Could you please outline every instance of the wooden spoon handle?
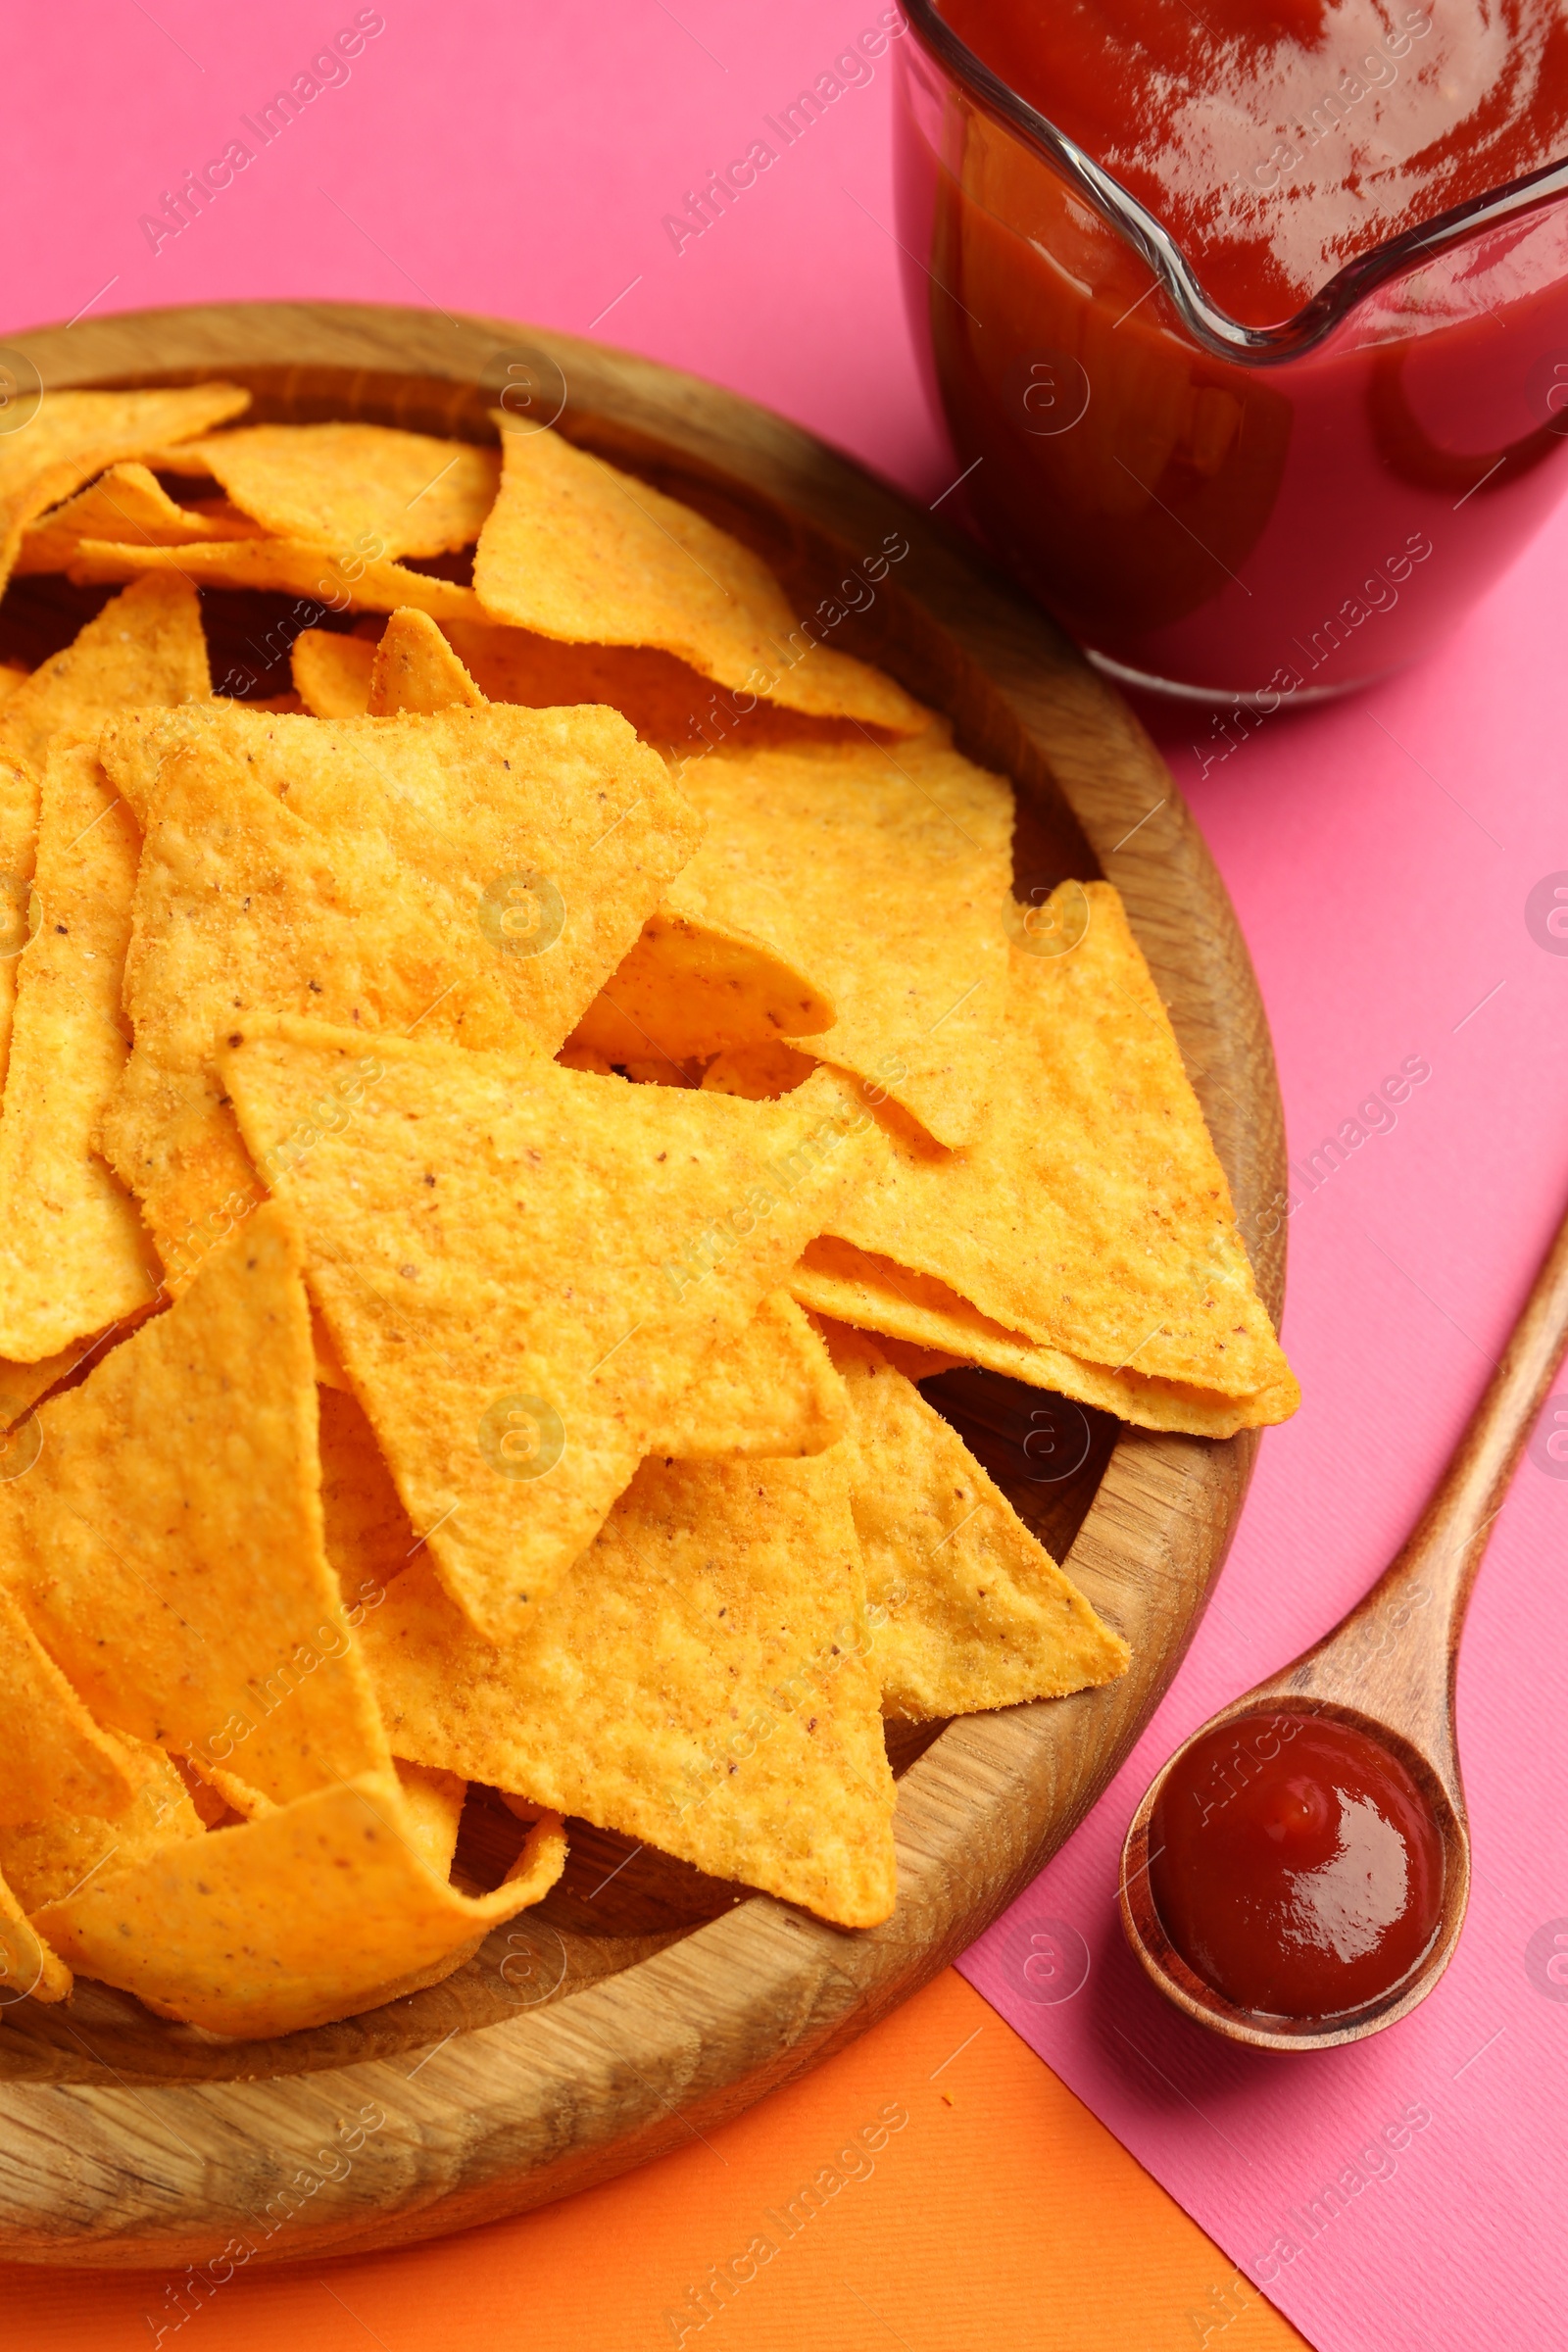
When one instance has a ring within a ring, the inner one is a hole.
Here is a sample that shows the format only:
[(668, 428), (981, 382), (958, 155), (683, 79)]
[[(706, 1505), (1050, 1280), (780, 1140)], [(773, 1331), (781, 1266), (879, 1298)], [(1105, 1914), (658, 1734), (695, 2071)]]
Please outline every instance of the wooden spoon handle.
[(1520, 1455), (1568, 1345), (1568, 1222), (1566, 1218), (1544, 1258), (1498, 1363), (1442, 1479), (1402, 1549), (1363, 1605), (1367, 1607), (1402, 1579), (1425, 1581), (1456, 1636), (1492, 1525), (1501, 1509)]
[(1398, 1555), (1357, 1607), (1319, 1644), (1280, 1678), (1281, 1686), (1354, 1704), (1408, 1733), (1444, 1771), (1457, 1804), (1461, 1797), (1451, 1736), (1451, 1700), (1460, 1628), (1480, 1561), (1525, 1443), (1568, 1344), (1568, 1223), (1566, 1218), (1540, 1269), (1501, 1358), (1436, 1490)]

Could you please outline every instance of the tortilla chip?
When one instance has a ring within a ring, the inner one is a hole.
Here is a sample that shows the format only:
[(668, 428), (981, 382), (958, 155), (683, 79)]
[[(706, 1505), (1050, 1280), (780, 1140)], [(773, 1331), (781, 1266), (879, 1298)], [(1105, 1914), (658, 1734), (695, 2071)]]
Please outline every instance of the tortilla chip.
[(752, 1045), (767, 1049), (778, 1037), (826, 1031), (834, 1021), (834, 1004), (805, 973), (759, 941), (661, 909), (650, 916), (639, 939), (584, 1013), (572, 1037), (616, 1064), (662, 1055), (676, 1061), (713, 1054), (731, 1046)]
[[(235, 1820), (248, 1817), (232, 1806), (213, 1779), (204, 1776), (189, 1759), (174, 1757), (171, 1759), (179, 1775), (196, 1813), (205, 1830), (232, 1826)], [(257, 1809), (272, 1809), (269, 1800), (255, 1797)]]
[[(157, 447), (139, 453), (144, 464), (158, 476), (194, 479), (210, 482), (215, 480), (202, 450), (202, 440)], [(220, 495), (205, 494), (189, 502), (193, 509), (204, 509), (214, 503), (228, 507), (229, 502)]]
[(207, 702), (211, 683), (198, 599), (190, 585), (175, 577), (135, 583), (84, 625), (72, 645), (45, 662), (0, 709), (0, 749), (18, 753), (41, 772), (49, 738), (60, 729), (90, 735), (109, 717), (133, 708)]
[(286, 1020), (256, 1029), (219, 1062), (254, 1161), (308, 1235), (312, 1286), (416, 1530), (424, 1535), (444, 1583), (477, 1626), (498, 1641), (515, 1634), (563, 1569), (588, 1545), (683, 1391), (721, 1346), (738, 1336), (853, 1180), (868, 1117), (823, 1073), (782, 1105), (755, 1105), (694, 1091), (636, 1087), (536, 1061), (468, 1054), (444, 1043), (362, 1038), (315, 1024)]
[(229, 1827), (234, 1821), (255, 1819), (278, 1810), (274, 1802), (236, 1774), (207, 1757), (176, 1755), (172, 1759), (179, 1769), (200, 1818), (208, 1828)]
[(688, 1460), (804, 1456), (824, 1451), (843, 1436), (848, 1415), (842, 1385), (817, 1335), (788, 1294), (778, 1291), (763, 1298), (750, 1325), (700, 1373), (647, 1445), (650, 1456)]
[(1300, 1398), (1290, 1375), (1247, 1398), (1226, 1397), (1193, 1386), (1143, 1376), (1132, 1368), (1110, 1369), (1039, 1345), (989, 1320), (943, 1284), (833, 1239), (811, 1242), (789, 1279), (790, 1294), (811, 1311), (877, 1334), (882, 1339), (982, 1367), (1105, 1410), (1138, 1427), (1219, 1439), (1289, 1418)]
[(123, 463), (109, 469), (100, 479), (25, 529), (15, 568), (16, 575), (68, 570), (83, 538), (154, 545), (174, 545), (258, 536), (258, 526), (242, 515), (209, 515), (179, 507), (167, 493), (147, 466)]
[(352, 1623), (361, 1622), (356, 1612), (379, 1608), (387, 1587), (404, 1570), (420, 1547), (364, 1409), (351, 1393), (322, 1389), (318, 1396), (322, 1507), (326, 1553), (338, 1578)]
[(157, 1746), (133, 1740), (119, 1743), (135, 1777), (129, 1802), (111, 1819), (91, 1811), (75, 1813), (60, 1802), (46, 1809), (43, 1817), (22, 1824), (0, 1826), (0, 1872), (30, 1914), (68, 1897), (96, 1877), (145, 1860), (169, 1845), (204, 1836), (204, 1825), (175, 1764)]
[(82, 540), (68, 572), (77, 585), (135, 579), (145, 575), (175, 575), (194, 587), (263, 590), (314, 601), (332, 611), (391, 612), (403, 606), (457, 619), (478, 617), (481, 610), (473, 589), (409, 568), (389, 559), (372, 555), (365, 544), (330, 550), (314, 542), (270, 538), (161, 548), (99, 540)]
[(291, 652), (291, 670), (295, 689), (306, 710), (318, 718), (336, 719), (365, 714), (368, 710), (370, 679), (377, 648), (368, 640), (338, 632), (307, 629), (295, 639)]
[(683, 786), (710, 825), (704, 844), (667, 894), (666, 910), (758, 939), (814, 981), (837, 1007), (836, 1025), (811, 1039), (810, 1053), (882, 1088), (943, 1145), (961, 1146), (978, 1134), (991, 1087), (1007, 984), (1007, 944), (1003, 920), (1010, 890), (1011, 790), (954, 752), (945, 729), (934, 728), (916, 742), (886, 750), (864, 745), (715, 755), (683, 770)]
[(8, 748), (0, 730), (0, 1090), (4, 1084), (9, 1055), (18, 964), (42, 912), (31, 893), (38, 824), (39, 783), (34, 765)]
[(501, 468), (496, 451), (370, 423), (337, 421), (312, 424), (262, 424), (186, 444), (180, 456), (218, 480), (233, 505), (275, 537), (341, 546), (375, 543), (376, 555), (430, 557), (473, 544), (496, 496)]
[(425, 612), (402, 609), (392, 614), (374, 655), (368, 708), (371, 716), (387, 716), (402, 711), (433, 713), (457, 707), (481, 708), (486, 700), (435, 623)]
[(335, 1347), (313, 1302), (312, 1307), (312, 1336), (316, 1361), (316, 1374), (318, 1385), (334, 1390), (346, 1391), (350, 1385)]
[(279, 1803), (325, 1783), (388, 1764), (387, 1749), (322, 1544), (314, 1373), (309, 1315), (296, 1245), (279, 1210), (266, 1209), (236, 1241), (212, 1254), (186, 1298), (105, 1356), (82, 1384), (40, 1408), (41, 1451), (27, 1475), (0, 1487), (0, 1575), (21, 1601), (39, 1639), (99, 1722), (128, 1736), (238, 1770), (248, 1783)]
[(602, 1054), (573, 1037), (561, 1050), (556, 1057), (562, 1066), (604, 1076), (617, 1075), (614, 1065)]
[(104, 1151), (141, 1203), (174, 1289), (258, 1196), (210, 1058), (214, 1043), (259, 1012), (315, 1013), (364, 1031), (416, 1030), (469, 1046), (554, 1053), (637, 932), (654, 900), (690, 852), (697, 826), (660, 761), (612, 711), (484, 710), (330, 722), (208, 710), (172, 721), (138, 716), (102, 738), (113, 775), (148, 815), (124, 991), (137, 1041), (122, 1088), (103, 1120)]
[(460, 1894), (422, 1857), (399, 1783), (390, 1768), (299, 1798), (259, 1820), (172, 1846), (130, 1869), (103, 1872), (74, 1896), (42, 1912), (37, 1925), (84, 1973), (134, 1993), (156, 2011), (231, 2036), (266, 2037), (330, 2022), (449, 1974), (491, 1930), (541, 1898), (560, 1876), (566, 1848), (559, 1818), (547, 1815), (529, 1835), (506, 1884), (478, 1899)]
[(534, 632), (481, 619), (443, 619), (443, 631), (466, 669), (488, 700), (536, 707), (600, 702), (620, 710), (645, 740), (660, 747), (692, 747), (697, 718), (715, 694), (711, 683), (686, 663), (654, 648), (569, 644)]
[(677, 781), (684, 760), (704, 757), (715, 746), (866, 739), (854, 721), (807, 716), (759, 700), (755, 694), (726, 692), (686, 662), (655, 648), (567, 643), (495, 622), (442, 616), (442, 631), (487, 700), (543, 708), (583, 703), (603, 703), (621, 710), (642, 738), (676, 762)]
[(217, 382), (199, 386), (140, 391), (50, 390), (29, 422), (0, 438), (0, 590), (10, 576), (26, 523), (67, 498), (97, 473), (120, 460), (143, 458), (158, 445), (207, 431), (245, 410), (251, 395), (236, 387)]
[(966, 1366), (967, 1358), (941, 1350), (910, 1345), (884, 1337), (879, 1343), (881, 1354), (912, 1384)]
[(0, 1752), (0, 1826), (39, 1820), (54, 1812), (122, 1815), (140, 1783), (129, 1749), (97, 1726), (74, 1690), (44, 1650), (9, 1591), (0, 1585), (0, 1720), (6, 1728)]
[(18, 1432), (17, 1426), (40, 1398), (86, 1367), (93, 1356), (123, 1340), (144, 1316), (130, 1316), (89, 1339), (79, 1340), (54, 1356), (27, 1363), (0, 1360), (0, 1433), (11, 1433), (15, 1442), (11, 1447), (0, 1442), (0, 1480), (20, 1474), (20, 1467), (31, 1467), (24, 1458), (37, 1440)]
[[(808, 1318), (783, 1291), (765, 1297), (751, 1323), (691, 1385), (648, 1444), (649, 1456), (681, 1459), (801, 1457), (824, 1450), (844, 1434), (847, 1410), (841, 1384)], [(387, 1587), (420, 1548), (368, 1423), (353, 1395), (323, 1391), (319, 1398), (323, 1510), (327, 1552), (349, 1602), (368, 1608), (378, 1606)]]
[(402, 1791), (408, 1836), (426, 1864), (441, 1879), (450, 1877), (468, 1784), (462, 1776), (398, 1759), (395, 1768)]
[(68, 1997), (74, 1987), (71, 1972), (32, 1928), (19, 1899), (0, 1877), (0, 2022), (14, 2003), (26, 1995), (44, 2002), (56, 2002)]
[(928, 716), (893, 680), (852, 658), (828, 651), (796, 614), (765, 563), (689, 508), (545, 429), (531, 434), (505, 432), (501, 491), (478, 538), (473, 582), (487, 616), (558, 641), (662, 649), (720, 684), (807, 713), (858, 720), (897, 735), (915, 734)]
[(799, 1088), (816, 1065), (807, 1056), (780, 1038), (770, 1043), (732, 1048), (717, 1054), (705, 1070), (702, 1083), (706, 1090), (722, 1092), (753, 1101), (775, 1100)]
[(851, 1502), (865, 1566), (868, 1619), (874, 1633), (873, 1660), (886, 1716), (920, 1720), (1000, 1707), (1103, 1685), (1125, 1672), (1131, 1654), (1033, 1536), (956, 1432), (867, 1337), (831, 1325), (823, 1335), (849, 1395), (852, 1433)]
[(1061, 888), (1088, 898), (1090, 920), (1070, 954), (1012, 953), (1004, 1054), (1008, 1070), (1029, 1072), (1028, 1083), (999, 1086), (986, 1129), (960, 1157), (938, 1152), (906, 1124), (883, 1115), (886, 1161), (876, 1185), (856, 1200), (834, 1237), (942, 1283), (1001, 1327), (1109, 1372), (1130, 1371), (1240, 1399), (1294, 1383), (1255, 1287), (1225, 1181), (1169, 1022), (1113, 887), (1100, 882)]
[(893, 1784), (885, 1757), (845, 1461), (840, 1447), (807, 1461), (643, 1467), (588, 1552), (556, 1587), (521, 1639), (495, 1650), (472, 1633), (422, 1561), (400, 1580), (365, 1633), (367, 1657), (397, 1744), (422, 1758), (644, 1841), (718, 1877), (750, 1884), (846, 1926), (874, 1926), (894, 1904)]
[(301, 697), (292, 691), (272, 696), (248, 699), (240, 696), (226, 696), (220, 693), (215, 694), (214, 703), (220, 705), (226, 704), (244, 709), (253, 713), (277, 713), (291, 715), (307, 715), (306, 707)]
[(0, 662), (0, 703), (4, 702), (26, 678), (30, 673), (25, 663), (5, 661)]
[[(0, 1431), (10, 1440), (32, 1405), (69, 1373), (81, 1349), (71, 1348), (35, 1364), (0, 1360)], [(0, 1442), (0, 1478), (22, 1474), (30, 1464), (28, 1457), (33, 1441), (30, 1431), (13, 1443)]]
[(105, 778), (93, 747), (60, 735), (51, 744), (43, 785), (35, 884), (44, 918), (19, 963), (10, 1057), (0, 1127), (0, 1357), (38, 1363), (152, 1302), (159, 1289), (158, 1270), (137, 1209), (92, 1147), (98, 1120), (128, 1057), (122, 1030), (121, 990), (140, 844), (136, 821)]

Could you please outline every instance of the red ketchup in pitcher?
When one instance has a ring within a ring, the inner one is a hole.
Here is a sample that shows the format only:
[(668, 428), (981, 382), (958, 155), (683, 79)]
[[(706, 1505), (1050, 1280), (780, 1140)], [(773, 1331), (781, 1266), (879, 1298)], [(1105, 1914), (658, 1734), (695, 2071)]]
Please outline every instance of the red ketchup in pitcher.
[[(1021, 578), (1080, 640), (1132, 678), (1247, 697), (1264, 716), (1298, 694), (1333, 693), (1400, 665), (1446, 632), (1516, 555), (1568, 478), (1556, 462), (1568, 441), (1568, 197), (1474, 234), (1369, 289), (1317, 345), (1266, 366), (1201, 347), (1127, 238), (1023, 139), (960, 95), (939, 135), (931, 101), (912, 100), (901, 165), (901, 236), (929, 270), (916, 285), (972, 514)], [(1282, 327), (1348, 264), (1568, 154), (1568, 12), (1550, 0), (934, 0), (940, 17), (987, 68), (1104, 170), (1169, 232), (1210, 303), (1246, 328)]]

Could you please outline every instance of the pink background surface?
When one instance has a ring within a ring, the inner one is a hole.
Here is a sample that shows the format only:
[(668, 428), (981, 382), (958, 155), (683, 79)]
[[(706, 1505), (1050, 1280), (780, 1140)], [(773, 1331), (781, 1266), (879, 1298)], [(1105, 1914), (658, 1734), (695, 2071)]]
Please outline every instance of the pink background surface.
[[(1146, 1777), (1201, 1716), (1324, 1630), (1393, 1550), (1469, 1409), (1568, 1193), (1568, 1092), (1561, 1083), (1568, 959), (1538, 945), (1524, 919), (1531, 887), (1568, 864), (1568, 666), (1561, 656), (1568, 529), (1560, 516), (1443, 656), (1350, 705), (1276, 719), (1198, 780), (1207, 722), (1156, 723), (1237, 900), (1273, 1021), (1294, 1153), (1302, 1158), (1411, 1054), (1432, 1076), (1292, 1217), (1287, 1342), (1307, 1397), (1296, 1422), (1267, 1438), (1247, 1517), (1216, 1603), (1140, 1752), (1083, 1831), (964, 1966), (988, 1995), (1249, 2273), (1282, 2235), (1298, 2246), (1268, 2290), (1319, 2346), (1379, 2352), (1559, 2340), (1560, 2117), (1568, 2007), (1526, 1963), (1531, 1937), (1568, 1911), (1562, 1792), (1568, 1773), (1562, 1595), (1568, 1483), (1527, 1462), (1496, 1531), (1466, 1637), (1459, 1704), (1477, 1859), (1470, 1926), (1444, 1986), (1412, 2021), (1358, 2050), (1293, 2062), (1243, 2059), (1163, 2010), (1121, 1951), (1110, 1909), (1115, 1850)], [(662, 218), (881, 13), (874, 1), (627, 0), (591, 10), (393, 0), (343, 86), (324, 91), (187, 230), (153, 254), (138, 220), (356, 16), (355, 8), (282, 0), (246, 15), (204, 0), (28, 13), (8, 37), (7, 253), (0, 333), (82, 312), (241, 297), (337, 297), (482, 311), (598, 334), (710, 376), (790, 414), (928, 500), (952, 480), (952, 460), (918, 394), (890, 231), (889, 62), (835, 106), (724, 220), (677, 255)], [(1010, 1941), (1050, 1917), (1082, 1937), (1092, 1965), (1081, 1992), (1055, 2006), (1027, 2000)], [(1331, 2219), (1292, 2218), (1410, 2106), (1432, 2120)], [(1218, 2342), (1246, 2285), (1217, 2300), (1205, 2341)]]

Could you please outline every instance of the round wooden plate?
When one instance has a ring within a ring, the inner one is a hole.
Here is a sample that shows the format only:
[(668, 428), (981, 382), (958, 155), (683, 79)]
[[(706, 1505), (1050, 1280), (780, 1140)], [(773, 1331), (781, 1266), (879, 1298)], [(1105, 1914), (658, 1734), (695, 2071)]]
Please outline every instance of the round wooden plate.
[[(934, 1392), (1028, 1519), (1133, 1649), (1132, 1671), (1111, 1689), (953, 1723), (897, 1743), (900, 1900), (886, 1927), (853, 1934), (579, 1828), (564, 1886), (443, 1984), (344, 2024), (263, 2044), (233, 2044), (154, 2019), (129, 1998), (87, 1983), (61, 2009), (19, 2002), (0, 2016), (0, 2258), (103, 2267), (297, 2259), (411, 2241), (566, 2196), (700, 2134), (855, 2037), (960, 1952), (1018, 1892), (1100, 1794), (1173, 1676), (1223, 1558), (1247, 1487), (1256, 1437), (1215, 1443), (1132, 1432), (985, 1374), (952, 1374)], [(853, 565), (899, 549), (868, 610), (833, 630), (832, 644), (876, 662), (954, 719), (962, 749), (1017, 786), (1019, 886), (1104, 873), (1117, 884), (1170, 1011), (1274, 1313), (1282, 1301), (1284, 1223), (1267, 1211), (1283, 1179), (1282, 1129), (1270, 1043), (1250, 964), (1224, 889), (1169, 774), (1130, 711), (1043, 616), (934, 519), (804, 432), (747, 401), (644, 360), (515, 323), (370, 307), (256, 304), (130, 315), (20, 338), (48, 387), (236, 378), (255, 391), (254, 418), (360, 417), (484, 441), (497, 390), (511, 380), (561, 412), (560, 429), (722, 521), (775, 564), (801, 616), (814, 613)], [(73, 633), (58, 581), (20, 604), (19, 627), (44, 631), (33, 659)], [(262, 645), (281, 599), (251, 612), (209, 595), (208, 620)], [(465, 1844), (482, 1870), (486, 1815), (471, 1804)]]

